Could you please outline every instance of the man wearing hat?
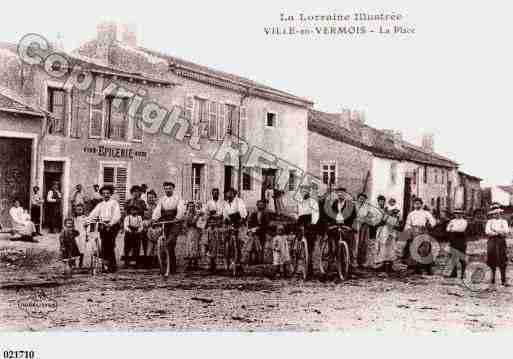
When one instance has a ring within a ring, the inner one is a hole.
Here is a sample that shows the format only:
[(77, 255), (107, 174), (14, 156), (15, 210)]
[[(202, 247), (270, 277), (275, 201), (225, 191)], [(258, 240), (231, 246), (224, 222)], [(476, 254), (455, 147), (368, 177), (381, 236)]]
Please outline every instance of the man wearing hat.
[(509, 233), (509, 229), (507, 221), (500, 216), (504, 212), (498, 205), (493, 205), (488, 213), (492, 217), (486, 222), (485, 232), (488, 237), (487, 246), (487, 264), (492, 270), (492, 278), (491, 283), (495, 285), (496, 268), (499, 267), (502, 284), (507, 287), (506, 275), (507, 257), (506, 235)]
[(464, 211), (460, 209), (455, 209), (453, 213), (455, 217), (449, 221), (446, 231), (448, 232), (450, 240), (450, 255), (451, 253), (450, 261), (452, 269), (450, 276), (452, 278), (457, 278), (457, 271), (458, 261), (461, 265), (461, 279), (464, 279), (466, 264), (466, 250), (467, 246), (466, 241), (466, 232), (468, 227), (468, 223), (464, 216)]
[(113, 187), (109, 185), (105, 185), (99, 189), (103, 198), (102, 202), (98, 203), (94, 209), (91, 212), (84, 222), (85, 226), (92, 221), (98, 219), (100, 220), (99, 233), (101, 240), (101, 246), (102, 258), (107, 267), (107, 271), (112, 273), (116, 271), (117, 267), (115, 255), (115, 243), (116, 237), (120, 228), (120, 224), (121, 214), (118, 202), (112, 198), (114, 191)]
[[(409, 233), (403, 252), (403, 259), (409, 266), (414, 268), (418, 274), (422, 274), (422, 270), (426, 270), (428, 275), (432, 275), (432, 263), (426, 264), (417, 262), (411, 255), (411, 245), (417, 236), (427, 233), (428, 229), (433, 227), (436, 225), (436, 221), (430, 211), (422, 209), (423, 203), (422, 198), (416, 197), (413, 201), (414, 210), (408, 214), (405, 224), (404, 232)], [(419, 246), (418, 250), (423, 249), (428, 249), (431, 253), (431, 244), (428, 242), (422, 242)]]
[(316, 236), (314, 227), (319, 220), (319, 206), (316, 200), (310, 197), (311, 187), (303, 184), (300, 188), (300, 196), (297, 200), (297, 205), (296, 216), (298, 225), (304, 227), (306, 240), (307, 240), (308, 252), (309, 252), (307, 270), (309, 276), (313, 275), (313, 268), (312, 255), (315, 244), (315, 238)]

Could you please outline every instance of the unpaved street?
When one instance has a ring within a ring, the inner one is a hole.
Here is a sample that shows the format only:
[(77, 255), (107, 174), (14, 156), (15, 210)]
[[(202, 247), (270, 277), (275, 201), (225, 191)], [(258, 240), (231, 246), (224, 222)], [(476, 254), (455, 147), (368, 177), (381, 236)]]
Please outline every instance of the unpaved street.
[[(32, 244), (0, 240), (0, 249), (13, 248), (22, 249), (33, 256), (42, 258), (40, 265), (36, 260), (14, 265), (1, 264), (0, 325), (3, 330), (184, 330), (263, 331), (267, 330), (312, 331), (337, 330), (348, 332), (366, 331), (431, 333), (504, 331), (513, 329), (512, 288), (498, 286), (494, 289), (474, 292), (465, 287), (459, 280), (441, 277), (441, 264), (436, 269), (435, 276), (407, 276), (402, 272), (390, 278), (367, 272), (363, 279), (347, 281), (341, 284), (316, 279), (305, 283), (296, 279), (282, 280), (271, 280), (262, 275), (262, 268), (253, 268), (245, 278), (235, 279), (223, 275), (209, 276), (204, 272), (194, 274), (180, 273), (164, 281), (157, 274), (157, 270), (138, 270), (122, 269), (118, 273), (93, 277), (86, 274), (75, 274), (70, 278), (63, 278), (58, 264), (52, 257), (56, 249), (53, 245), (54, 238), (43, 238), (40, 243)], [(46, 299), (55, 303), (55, 309), (38, 318), (30, 315), (18, 305), (28, 298), (36, 298), (37, 293), (43, 293)], [(469, 250), (473, 258), (483, 258), (484, 240), (469, 244)]]

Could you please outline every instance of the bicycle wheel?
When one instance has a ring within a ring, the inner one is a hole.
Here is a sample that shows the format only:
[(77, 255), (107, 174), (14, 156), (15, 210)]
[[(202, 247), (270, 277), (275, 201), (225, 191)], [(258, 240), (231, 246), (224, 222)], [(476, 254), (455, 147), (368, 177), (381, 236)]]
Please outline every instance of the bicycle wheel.
[(344, 241), (340, 241), (338, 246), (337, 261), (337, 269), (338, 275), (340, 280), (344, 280), (348, 277), (349, 269), (349, 249), (347, 243)]
[(329, 271), (330, 264), (331, 264), (333, 259), (332, 256), (332, 251), (330, 251), (329, 241), (327, 238), (323, 238), (320, 242), (319, 244), (320, 250), (319, 263), (319, 267), (321, 274), (326, 275)]

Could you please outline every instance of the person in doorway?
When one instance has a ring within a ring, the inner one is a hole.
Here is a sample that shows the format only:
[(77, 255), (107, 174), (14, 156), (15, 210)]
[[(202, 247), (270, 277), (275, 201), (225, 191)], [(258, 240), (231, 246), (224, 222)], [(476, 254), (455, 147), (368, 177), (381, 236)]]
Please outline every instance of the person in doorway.
[(33, 186), (33, 192), (31, 196), (31, 219), (35, 226), (36, 231), (36, 235), (41, 236), (41, 222), (42, 206), (44, 202), (42, 196), (41, 198), (40, 190), (38, 186)]
[(113, 273), (117, 271), (117, 267), (115, 251), (116, 237), (120, 229), (121, 210), (118, 203), (112, 196), (114, 192), (114, 188), (109, 185), (105, 185), (99, 190), (103, 198), (102, 202), (98, 203), (88, 216), (86, 223), (89, 223), (95, 220), (99, 220), (99, 233), (101, 240), (101, 248), (102, 258), (106, 267), (105, 270), (110, 273)]
[(495, 284), (496, 272), (497, 266), (500, 271), (502, 285), (509, 286), (506, 276), (507, 258), (507, 253), (506, 236), (509, 232), (508, 222), (500, 216), (504, 211), (498, 206), (492, 206), (488, 214), (491, 218), (486, 222), (485, 232), (488, 237), (487, 244), (487, 264), (492, 270), (491, 284)]
[(466, 235), (468, 226), (468, 222), (464, 217), (464, 211), (460, 209), (455, 209), (453, 212), (455, 218), (451, 219), (448, 224), (446, 230), (448, 232), (450, 240), (450, 250), (452, 270), (450, 274), (451, 278), (457, 278), (457, 271), (458, 263), (461, 263), (461, 279), (463, 279), (465, 275), (466, 263), (467, 263), (466, 256), (467, 243), (466, 242)]
[(61, 204), (62, 206), (62, 195), (59, 189), (59, 182), (54, 182), (51, 188), (48, 192), (46, 198), (48, 212), (49, 230), (50, 233), (56, 233), (56, 231), (60, 230), (61, 225), (62, 211)]
[(27, 210), (22, 207), (20, 202), (17, 198), (13, 200), (13, 206), (9, 209), (9, 214), (11, 218), (14, 231), (24, 240), (33, 241), (34, 234), (36, 233), (36, 229), (34, 224), (31, 220), (31, 218)]
[[(416, 274), (420, 274), (425, 270), (429, 276), (433, 274), (432, 270), (433, 262), (427, 263), (420, 263), (419, 261), (412, 257), (412, 250), (411, 245), (416, 237), (422, 234), (426, 234), (428, 230), (436, 225), (436, 221), (430, 211), (423, 209), (423, 202), (421, 198), (416, 197), (413, 202), (414, 210), (408, 214), (406, 221), (404, 230), (408, 235), (407, 241), (403, 250), (403, 259), (409, 267), (415, 269)], [(430, 255), (432, 247), (430, 242), (424, 241), (419, 246), (417, 251), (420, 256), (425, 257)]]
[(277, 209), (275, 208), (274, 193), (275, 193), (274, 189), (271, 184), (269, 184), (266, 189), (264, 193), (264, 199), (266, 202), (267, 207), (268, 211), (273, 212)]

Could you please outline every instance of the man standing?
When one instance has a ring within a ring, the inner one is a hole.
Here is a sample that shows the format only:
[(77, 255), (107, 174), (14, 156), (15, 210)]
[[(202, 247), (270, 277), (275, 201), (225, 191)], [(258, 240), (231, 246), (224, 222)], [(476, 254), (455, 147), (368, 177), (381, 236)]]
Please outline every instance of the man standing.
[(466, 250), (467, 246), (466, 239), (466, 233), (468, 226), (468, 221), (463, 217), (464, 211), (456, 208), (453, 212), (455, 216), (455, 218), (449, 221), (446, 230), (448, 232), (450, 240), (450, 249), (452, 270), (450, 276), (452, 278), (457, 278), (457, 270), (458, 262), (461, 263), (462, 270), (461, 271), (461, 279), (464, 278), (466, 266)]
[(112, 198), (114, 191), (113, 187), (109, 185), (105, 185), (99, 190), (103, 198), (102, 202), (98, 203), (85, 220), (85, 225), (95, 220), (99, 220), (99, 233), (101, 240), (101, 244), (102, 258), (107, 268), (107, 272), (112, 273), (116, 271), (117, 267), (115, 253), (115, 245), (116, 237), (120, 228), (120, 224), (121, 214), (118, 202)]
[(223, 210), (223, 218), (226, 223), (234, 226), (238, 237), (237, 244), (235, 259), (236, 266), (238, 267), (237, 270), (240, 270), (240, 262), (242, 251), (241, 241), (242, 239), (242, 226), (247, 217), (247, 212), (246, 207), (244, 201), (240, 197), (236, 196), (237, 193), (235, 189), (229, 188), (225, 194), (226, 198)]
[(508, 222), (500, 216), (504, 211), (498, 206), (492, 206), (490, 211), (487, 213), (492, 217), (486, 222), (485, 232), (488, 237), (487, 246), (487, 264), (492, 270), (492, 276), (491, 283), (495, 285), (496, 268), (499, 267), (501, 278), (502, 286), (508, 286), (506, 278), (507, 256), (506, 236), (509, 232)]
[[(268, 233), (270, 220), (270, 214), (266, 210), (266, 204), (262, 199), (257, 202), (257, 211), (252, 213), (249, 217), (248, 222), (248, 231), (250, 234), (251, 245), (248, 245), (248, 249), (251, 258), (251, 253), (259, 246), (261, 250), (256, 251), (259, 255), (258, 264), (264, 264), (264, 250)], [(257, 240), (259, 244), (256, 243)]]
[[(132, 207), (136, 208), (138, 213), (142, 216), (144, 216), (144, 214), (147, 210), (147, 205), (145, 201), (141, 199), (142, 190), (140, 186), (135, 185), (130, 188), (130, 193), (132, 197), (127, 202), (125, 207), (128, 215), (128, 209)], [(146, 252), (145, 244), (146, 244), (146, 231), (142, 231), (135, 236), (131, 236), (134, 240), (131, 242), (132, 246), (132, 255), (136, 261), (136, 266), (139, 267), (146, 261), (146, 258), (140, 258), (141, 245), (143, 248), (143, 252)], [(128, 253), (125, 249), (125, 255), (130, 252), (130, 248), (128, 248)], [(125, 261), (129, 260), (125, 257)]]
[(220, 231), (222, 223), (224, 205), (224, 201), (219, 198), (220, 192), (218, 188), (213, 188), (211, 192), (212, 198), (207, 203), (205, 209), (208, 215), (207, 226), (207, 247), (208, 245), (207, 255), (209, 258), (209, 269), (211, 273), (215, 273), (216, 269), (216, 263), (218, 248), (222, 234)]
[(46, 199), (47, 200), (47, 204), (49, 227), (49, 232), (54, 233), (60, 230), (61, 224), (61, 208), (62, 196), (59, 190), (59, 186), (58, 182), (54, 182), (50, 190), (48, 191)]
[[(414, 268), (418, 274), (421, 274), (423, 269), (426, 270), (428, 275), (432, 275), (432, 267), (433, 263), (416, 263), (415, 258), (412, 258), (411, 245), (416, 237), (420, 235), (428, 232), (428, 230), (436, 225), (436, 221), (430, 211), (423, 209), (423, 199), (416, 197), (413, 202), (414, 210), (408, 214), (405, 225), (404, 231), (409, 234), (403, 252), (403, 260), (407, 262), (408, 266)], [(431, 243), (425, 241), (418, 246), (417, 254), (420, 255), (427, 256), (431, 251)]]
[[(174, 193), (175, 188), (175, 184), (171, 182), (164, 182), (163, 184), (164, 196), (159, 199), (153, 213), (152, 217), (153, 221), (170, 221), (181, 220), (185, 214), (185, 204), (178, 194)], [(176, 273), (177, 266), (176, 261), (176, 255), (175, 251), (177, 238), (180, 232), (180, 225), (176, 224), (165, 224), (164, 229), (165, 243), (169, 252), (170, 259), (169, 268), (171, 273)]]
[(36, 235), (41, 235), (41, 207), (43, 203), (43, 200), (39, 191), (40, 190), (38, 186), (34, 186), (33, 188), (33, 192), (31, 196), (31, 219), (35, 226), (36, 230)]
[(307, 241), (308, 252), (309, 252), (307, 269), (308, 277), (312, 276), (313, 270), (312, 254), (315, 246), (316, 232), (314, 227), (319, 222), (319, 206), (316, 200), (310, 197), (310, 186), (303, 185), (300, 189), (300, 197), (297, 202), (297, 209), (296, 213), (297, 217), (297, 224), (304, 229), (305, 236)]

